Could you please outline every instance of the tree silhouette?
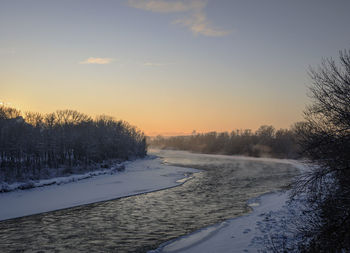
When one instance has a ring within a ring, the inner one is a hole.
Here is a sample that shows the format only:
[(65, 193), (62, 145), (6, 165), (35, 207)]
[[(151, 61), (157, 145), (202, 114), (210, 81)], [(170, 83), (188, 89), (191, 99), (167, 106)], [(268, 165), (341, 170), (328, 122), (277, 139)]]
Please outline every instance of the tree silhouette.
[(259, 156), (268, 156), (282, 158), (296, 158), (298, 155), (298, 147), (295, 134), (295, 128), (289, 129), (280, 129), (276, 131), (274, 127), (263, 125), (255, 132), (253, 132), (249, 129), (232, 131), (231, 133), (225, 132), (219, 133), (215, 132), (201, 133), (192, 133), (192, 135), (186, 136), (164, 137), (158, 136), (150, 140), (150, 146), (161, 148), (165, 148), (185, 150), (195, 152), (217, 154), (236, 155)]
[(0, 106), (0, 182), (11, 182), (23, 180), (43, 178), (77, 171), (92, 170), (97, 168), (103, 163), (114, 160), (119, 161), (146, 155), (146, 146), (145, 137), (143, 133), (127, 123), (122, 121), (117, 121), (111, 117), (99, 116), (94, 120), (89, 116), (73, 110), (61, 110), (45, 115), (38, 113), (26, 112), (23, 118), (20, 111), (10, 107)]
[(325, 59), (318, 69), (310, 69), (310, 76), (313, 82), (310, 88), (310, 96), (313, 102), (305, 111), (305, 122), (297, 126), (303, 153), (314, 165), (311, 170), (303, 174), (296, 183), (295, 194), (307, 192), (309, 208), (309, 215), (305, 215), (301, 230), (304, 238), (301, 248), (306, 251), (313, 252), (350, 252), (350, 246), (350, 51), (341, 51), (338, 64), (332, 59)]

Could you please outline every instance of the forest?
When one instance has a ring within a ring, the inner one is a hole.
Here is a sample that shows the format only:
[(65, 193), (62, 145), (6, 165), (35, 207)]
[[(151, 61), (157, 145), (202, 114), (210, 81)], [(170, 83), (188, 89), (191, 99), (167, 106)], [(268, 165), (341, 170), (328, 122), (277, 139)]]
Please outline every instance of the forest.
[(103, 167), (126, 160), (146, 156), (146, 138), (140, 130), (124, 121), (118, 121), (111, 117), (102, 115), (93, 119), (89, 116), (74, 110), (59, 110), (52, 113), (44, 114), (29, 112), (22, 114), (20, 110), (2, 105), (0, 109), (0, 182), (10, 182), (47, 178), (75, 172), (83, 172)]
[(188, 136), (183, 136), (165, 137), (159, 136), (149, 139), (149, 146), (157, 148), (183, 150), (200, 153), (234, 155), (242, 155), (258, 157), (297, 158), (300, 156), (296, 131), (299, 122), (291, 127), (291, 129), (281, 129), (277, 130), (272, 126), (264, 125), (254, 132), (250, 130), (235, 130), (230, 133), (226, 132), (219, 133), (215, 132), (203, 133), (194, 133)]

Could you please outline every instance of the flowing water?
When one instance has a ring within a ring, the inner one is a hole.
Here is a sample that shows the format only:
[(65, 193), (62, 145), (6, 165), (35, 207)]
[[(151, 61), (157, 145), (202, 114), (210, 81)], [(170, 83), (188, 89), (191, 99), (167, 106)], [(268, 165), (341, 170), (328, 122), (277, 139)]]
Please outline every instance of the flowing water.
[(225, 156), (202, 155), (176, 151), (154, 151), (157, 155), (162, 157), (165, 163), (201, 169), (202, 172), (194, 174), (192, 179), (178, 187), (140, 195), (92, 204), (0, 222), (0, 252), (146, 252), (157, 247), (161, 243), (192, 232), (200, 228), (220, 222), (243, 214), (249, 211), (245, 201), (268, 191), (277, 190), (287, 186), (291, 179), (297, 172), (293, 165), (278, 161), (236, 158)]

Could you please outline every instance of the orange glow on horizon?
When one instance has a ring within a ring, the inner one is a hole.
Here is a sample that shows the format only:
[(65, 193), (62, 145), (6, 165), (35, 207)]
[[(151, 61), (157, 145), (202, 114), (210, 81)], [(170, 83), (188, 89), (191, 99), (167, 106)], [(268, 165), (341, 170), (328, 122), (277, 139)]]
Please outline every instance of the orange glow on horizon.
[[(161, 135), (166, 136), (189, 135), (194, 131), (198, 133), (203, 133), (215, 131), (218, 132), (230, 132), (234, 130), (249, 129), (254, 131), (262, 125), (273, 125), (276, 129), (283, 128), (288, 128), (295, 122), (302, 120), (301, 114), (297, 115), (285, 114), (283, 118), (277, 111), (275, 115), (270, 112), (253, 112), (247, 113), (247, 111), (240, 113), (236, 112), (234, 117), (230, 117), (231, 112), (228, 110), (221, 110), (218, 114), (215, 110), (189, 111), (185, 107), (181, 108), (177, 111), (172, 110), (172, 114), (166, 113), (172, 109), (160, 108), (163, 110), (154, 110), (151, 108), (148, 110), (139, 111), (135, 105), (133, 108), (123, 108), (123, 111), (119, 110), (105, 109), (105, 107), (99, 107), (95, 104), (82, 103), (78, 104), (76, 100), (75, 106), (57, 106), (54, 104), (49, 104), (42, 106), (39, 102), (33, 101), (27, 101), (23, 100), (13, 100), (11, 103), (3, 102), (24, 112), (28, 111), (44, 113), (50, 113), (60, 109), (72, 109), (88, 115), (94, 117), (102, 114), (111, 116), (119, 120), (123, 120), (138, 128), (148, 136), (154, 136)], [(152, 107), (152, 105), (145, 105), (145, 107)]]

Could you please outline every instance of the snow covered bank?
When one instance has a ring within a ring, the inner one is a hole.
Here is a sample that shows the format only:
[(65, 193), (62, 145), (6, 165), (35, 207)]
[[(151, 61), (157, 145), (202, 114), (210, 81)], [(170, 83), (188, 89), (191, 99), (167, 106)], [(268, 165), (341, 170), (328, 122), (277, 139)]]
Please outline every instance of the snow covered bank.
[[(151, 253), (173, 253), (177, 252), (186, 253), (186, 252), (193, 253), (218, 252), (216, 253), (237, 252), (257, 252), (260, 250), (264, 250), (263, 240), (264, 232), (256, 228), (259, 224), (263, 223), (269, 213), (282, 209), (285, 206), (288, 199), (288, 192), (278, 192), (274, 193), (265, 194), (255, 199), (249, 200), (249, 206), (253, 207), (253, 212), (243, 216), (231, 219), (215, 225), (207, 227), (188, 235), (163, 244), (156, 250), (148, 252)], [(275, 224), (269, 224), (273, 226)]]
[[(300, 213), (300, 200), (296, 200), (291, 203), (288, 202), (289, 198), (289, 191), (281, 191), (277, 192), (267, 193), (248, 201), (248, 205), (252, 208), (252, 212), (246, 215), (227, 220), (221, 223), (201, 229), (190, 234), (162, 244), (158, 249), (148, 252), (151, 253), (173, 253), (177, 252), (186, 253), (207, 253), (215, 252), (219, 253), (234, 252), (270, 252), (267, 248), (272, 245), (267, 245), (271, 240), (270, 236), (278, 234), (281, 237), (286, 236), (283, 226), (286, 220), (290, 220), (296, 213)], [(277, 162), (283, 162), (292, 164), (301, 172), (310, 169), (301, 162), (294, 160), (265, 159), (266, 161)], [(257, 159), (255, 158), (248, 158), (242, 157), (242, 159)], [(283, 241), (284, 239), (278, 238), (277, 240)]]
[(18, 182), (10, 184), (4, 182), (0, 183), (0, 193), (4, 192), (8, 192), (16, 190), (24, 190), (33, 188), (38, 187), (42, 187), (56, 184), (57, 185), (78, 181), (89, 178), (101, 175), (108, 174), (113, 174), (125, 170), (125, 164), (129, 162), (124, 162), (117, 164), (113, 165), (110, 169), (98, 170), (91, 171), (83, 174), (75, 174), (67, 176), (57, 177), (47, 179), (35, 180), (29, 180), (26, 182)]
[(50, 179), (50, 182), (38, 182), (39, 186), (45, 183), (56, 182), (51, 185), (42, 187), (25, 190), (20, 190), (4, 193), (0, 193), (0, 220), (4, 220), (29, 215), (82, 205), (102, 201), (163, 189), (179, 185), (185, 182), (183, 179), (192, 173), (198, 172), (198, 170), (187, 168), (163, 165), (161, 158), (151, 157), (147, 158), (125, 163), (125, 172), (105, 173), (107, 171), (102, 171), (91, 174), (72, 176), (68, 178), (62, 178)]

